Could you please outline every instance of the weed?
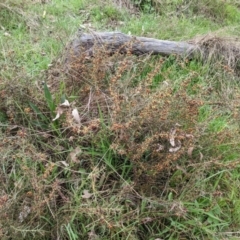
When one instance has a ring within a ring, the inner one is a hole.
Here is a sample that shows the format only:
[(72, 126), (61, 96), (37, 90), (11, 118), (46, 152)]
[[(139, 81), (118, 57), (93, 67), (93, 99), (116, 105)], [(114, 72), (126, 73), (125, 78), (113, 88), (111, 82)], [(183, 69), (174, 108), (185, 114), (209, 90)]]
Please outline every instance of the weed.
[[(0, 157), (0, 239), (212, 239), (221, 239), (237, 236), (239, 227), (239, 108), (238, 39), (221, 37), (221, 28), (236, 24), (239, 13), (237, 1), (229, 1), (225, 4), (219, 1), (188, 2), (184, 1), (164, 2), (154, 1), (137, 1), (143, 4), (142, 13), (130, 16), (129, 12), (119, 8), (119, 2), (103, 6), (101, 1), (70, 1), (67, 8), (65, 1), (56, 0), (52, 1), (6, 1), (0, 4), (1, 19), (0, 42), (2, 47), (0, 53), (1, 74), (0, 79)], [(79, 22), (87, 28), (120, 28), (125, 32), (175, 40), (189, 39), (196, 35), (219, 29), (221, 38), (209, 35), (194, 40), (207, 50), (204, 61), (184, 59), (175, 56), (166, 57), (152, 56), (131, 56), (131, 43), (126, 45), (128, 51), (123, 54), (119, 48), (113, 55), (107, 52), (105, 46), (93, 48), (92, 54), (85, 54), (83, 50), (79, 56), (72, 51), (67, 61), (57, 60), (69, 38), (79, 26)], [(63, 109), (58, 120), (52, 121), (64, 100), (69, 100), (69, 106)], [(72, 115), (73, 108), (79, 115), (78, 122)], [(125, 6), (132, 6), (127, 0)]]

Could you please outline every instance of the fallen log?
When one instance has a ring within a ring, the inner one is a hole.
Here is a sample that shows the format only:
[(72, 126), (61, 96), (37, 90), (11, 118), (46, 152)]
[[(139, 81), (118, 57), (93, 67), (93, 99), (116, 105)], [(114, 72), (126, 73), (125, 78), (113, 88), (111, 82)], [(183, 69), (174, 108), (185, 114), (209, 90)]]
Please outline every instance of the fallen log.
[(181, 42), (162, 40), (151, 38), (133, 36), (121, 33), (122, 32), (95, 32), (87, 33), (79, 32), (79, 33), (72, 42), (68, 45), (64, 59), (65, 65), (68, 68), (73, 63), (78, 62), (79, 57), (91, 57), (100, 49), (110, 55), (116, 53), (130, 53), (136, 55), (150, 54), (168, 56), (173, 54), (190, 59), (197, 58), (205, 61), (212, 62), (220, 61), (238, 74), (240, 70), (239, 64), (240, 52), (240, 39), (233, 37), (220, 37), (210, 34), (196, 38), (190, 42), (181, 41)]
[(185, 42), (181, 42), (153, 39), (155, 38), (137, 37), (133, 36), (124, 34), (120, 32), (94, 32), (90, 33), (80, 33), (70, 44), (67, 49), (66, 63), (72, 63), (73, 59), (77, 59), (79, 56), (83, 54), (87, 56), (94, 56), (94, 49), (104, 48), (110, 55), (118, 51), (121, 53), (126, 53), (130, 51), (133, 55), (154, 54), (159, 54), (164, 56), (168, 56), (172, 54), (189, 57), (196, 53), (198, 51), (198, 47), (196, 45)]

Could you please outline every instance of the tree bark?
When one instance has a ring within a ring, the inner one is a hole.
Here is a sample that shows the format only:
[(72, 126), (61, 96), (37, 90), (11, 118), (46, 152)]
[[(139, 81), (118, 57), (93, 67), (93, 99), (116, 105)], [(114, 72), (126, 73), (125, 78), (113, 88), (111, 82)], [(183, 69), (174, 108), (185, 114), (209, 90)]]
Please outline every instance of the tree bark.
[(75, 59), (81, 55), (81, 54), (85, 54), (87, 56), (94, 56), (94, 51), (100, 47), (105, 49), (110, 55), (118, 51), (121, 53), (126, 53), (130, 51), (133, 55), (152, 54), (159, 54), (165, 56), (173, 54), (179, 55), (185, 57), (192, 57), (192, 55), (198, 52), (197, 46), (186, 42), (180, 42), (163, 40), (153, 39), (155, 38), (138, 37), (127, 35), (120, 32), (95, 32), (91, 33), (80, 33), (70, 44), (67, 50), (66, 62), (71, 62), (73, 58)]

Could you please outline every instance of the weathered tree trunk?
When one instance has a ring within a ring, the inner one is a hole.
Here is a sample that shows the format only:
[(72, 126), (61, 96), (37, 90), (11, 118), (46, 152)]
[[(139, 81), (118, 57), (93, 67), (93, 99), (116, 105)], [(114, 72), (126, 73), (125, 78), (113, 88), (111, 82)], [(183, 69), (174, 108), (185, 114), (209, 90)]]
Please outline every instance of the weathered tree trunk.
[(121, 53), (125, 53), (129, 51), (134, 55), (151, 54), (158, 54), (166, 56), (173, 54), (176, 54), (181, 56), (185, 56), (189, 57), (196, 53), (198, 48), (194, 45), (186, 42), (179, 42), (163, 40), (153, 39), (155, 38), (137, 37), (128, 35), (118, 32), (95, 32), (91, 33), (82, 33), (72, 41), (67, 51), (66, 62), (69, 63), (73, 58), (75, 59), (81, 55), (81, 54), (85, 54), (89, 56), (93, 56), (95, 49), (100, 47), (105, 49), (110, 55), (117, 51)]

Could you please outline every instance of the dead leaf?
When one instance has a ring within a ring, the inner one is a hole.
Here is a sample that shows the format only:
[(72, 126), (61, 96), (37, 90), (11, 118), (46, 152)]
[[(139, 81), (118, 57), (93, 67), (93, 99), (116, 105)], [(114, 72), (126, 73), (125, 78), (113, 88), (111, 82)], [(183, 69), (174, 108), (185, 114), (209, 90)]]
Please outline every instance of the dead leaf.
[(31, 208), (29, 206), (25, 205), (23, 208), (23, 210), (24, 211), (20, 212), (19, 217), (18, 217), (20, 222), (23, 222), (27, 216), (31, 213)]
[(69, 165), (66, 161), (60, 161), (60, 163), (61, 163), (66, 167), (70, 166)]
[(172, 129), (171, 129), (169, 137), (169, 140), (172, 147), (175, 147), (175, 137), (176, 129), (174, 128)]
[(81, 124), (81, 119), (77, 109), (76, 108), (72, 110), (72, 115), (75, 121), (79, 124)]
[(87, 199), (91, 198), (93, 194), (89, 193), (89, 190), (83, 190), (82, 198)]
[(51, 121), (53, 121), (57, 120), (64, 112), (64, 109), (71, 106), (70, 105), (70, 104), (68, 100), (65, 100), (64, 102), (57, 107), (57, 113), (56, 117)]
[(200, 162), (203, 158), (203, 155), (200, 151)]
[(8, 32), (4, 32), (4, 36), (10, 37), (11, 36)]
[(185, 137), (188, 138), (193, 138), (195, 137), (191, 134), (186, 134)]
[(59, 105), (62, 107), (70, 107), (70, 104), (68, 100), (66, 100), (61, 104)]
[(164, 150), (164, 145), (158, 144), (157, 147), (158, 145), (158, 149), (155, 151), (159, 152), (163, 150)]
[(70, 155), (69, 155), (72, 162), (78, 162), (77, 155), (81, 153), (82, 151), (80, 147), (76, 147), (71, 153), (70, 151)]
[(181, 149), (181, 146), (177, 146), (179, 147), (171, 148), (170, 147), (169, 152), (173, 153), (176, 152)]
[(167, 86), (169, 86), (169, 83), (167, 81), (163, 81), (163, 83)]
[(174, 153), (181, 149), (181, 143), (178, 139), (177, 143), (177, 147), (169, 148), (169, 152)]
[(187, 152), (189, 157), (192, 157), (192, 154), (194, 147), (189, 147), (188, 151)]
[(70, 136), (68, 140), (69, 142), (73, 142), (74, 138), (73, 136)]
[(51, 121), (53, 121), (57, 120), (63, 113), (64, 111), (62, 107), (57, 107), (57, 113), (56, 117)]
[(44, 9), (42, 16), (42, 18), (45, 18), (46, 16), (46, 11)]
[(145, 224), (153, 221), (153, 218), (149, 217), (144, 218), (142, 219), (142, 223), (144, 223)]

